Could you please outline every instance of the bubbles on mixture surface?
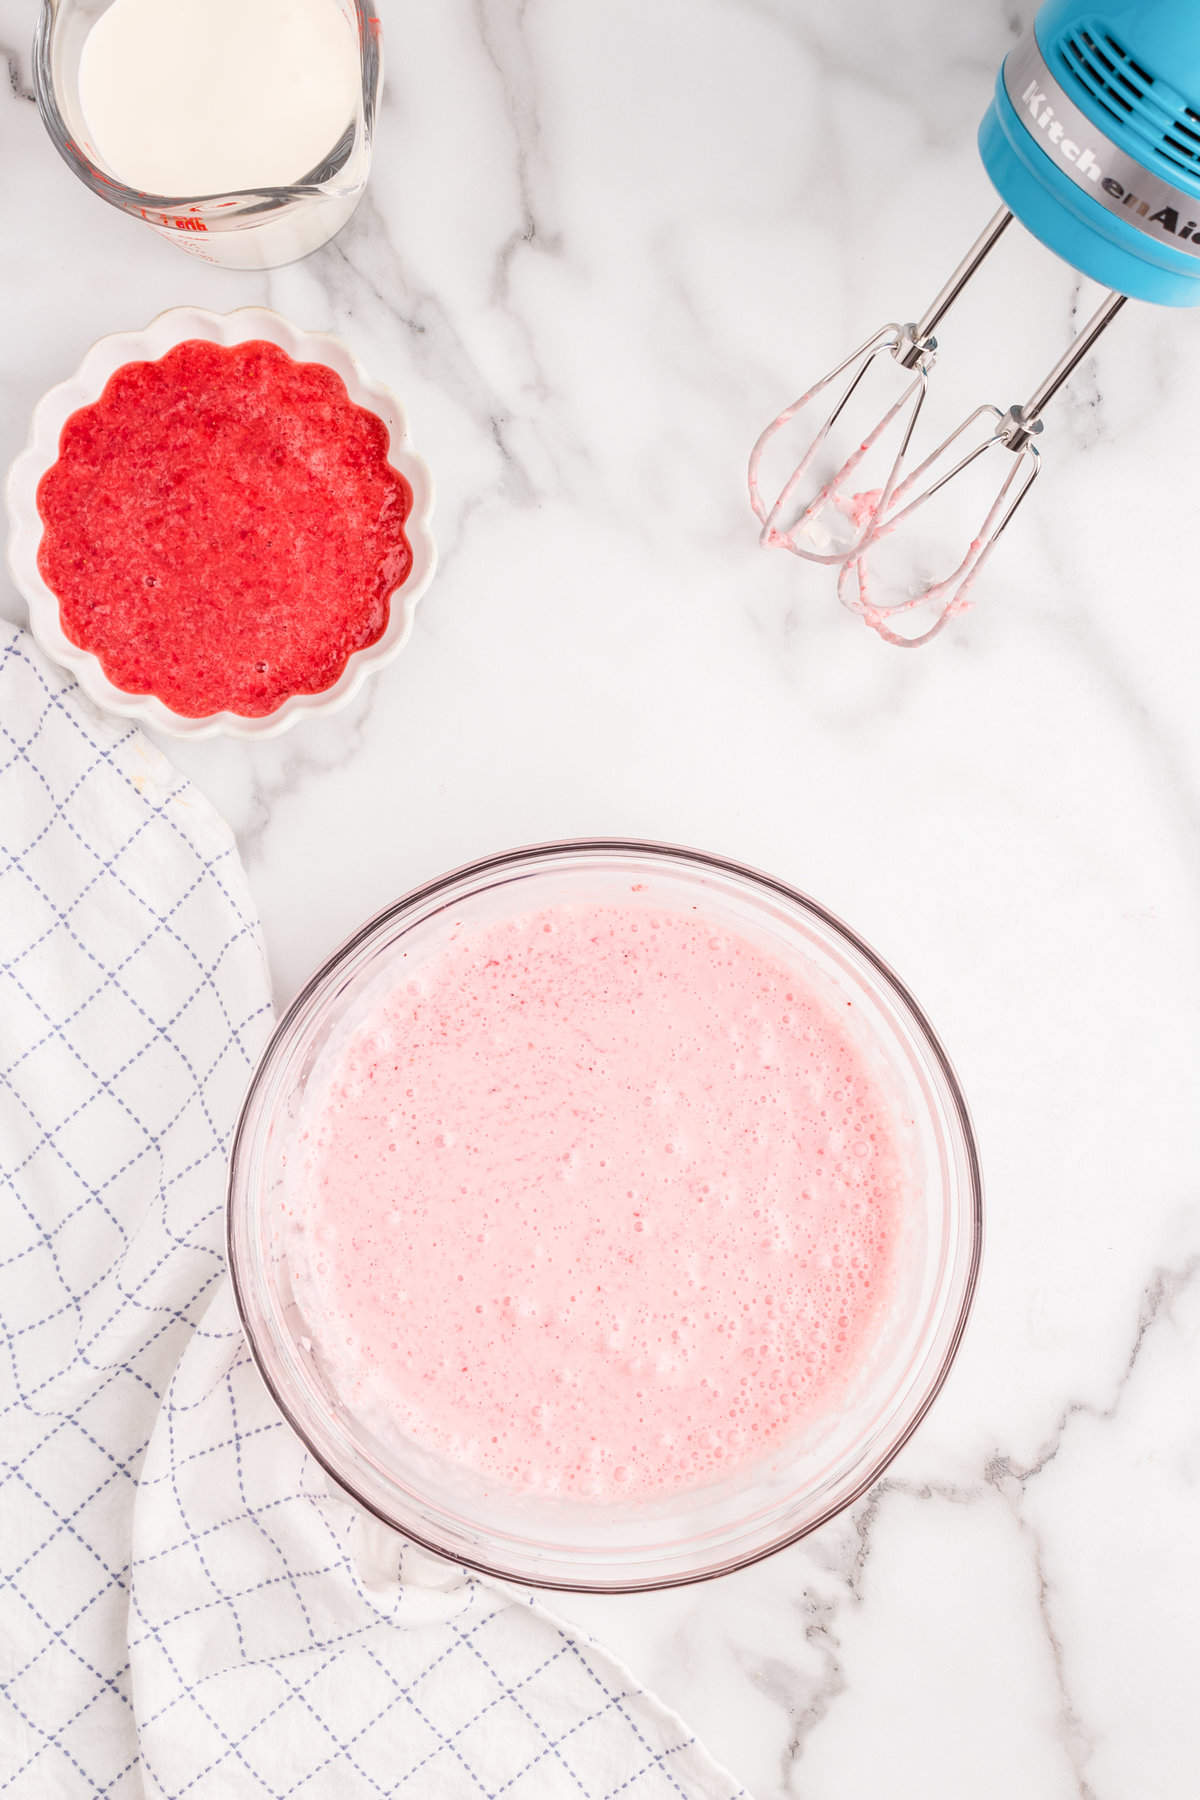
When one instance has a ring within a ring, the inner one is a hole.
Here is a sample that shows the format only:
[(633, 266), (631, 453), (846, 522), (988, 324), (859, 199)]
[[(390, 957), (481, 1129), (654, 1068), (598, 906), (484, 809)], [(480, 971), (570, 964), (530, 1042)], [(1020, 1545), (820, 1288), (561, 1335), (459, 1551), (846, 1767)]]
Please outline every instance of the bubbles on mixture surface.
[(297, 1285), (303, 1310), (342, 1397), (365, 1415), (387, 1418), (422, 1444), (520, 1490), (601, 1498), (676, 1490), (709, 1481), (765, 1455), (834, 1407), (872, 1347), (891, 1288), (896, 1241), (908, 1198), (898, 1122), (846, 1022), (822, 990), (801, 987), (795, 968), (699, 917), (631, 905), (561, 907), (458, 935), (417, 977), (406, 974), (346, 1039), (309, 1102), (310, 1180)]

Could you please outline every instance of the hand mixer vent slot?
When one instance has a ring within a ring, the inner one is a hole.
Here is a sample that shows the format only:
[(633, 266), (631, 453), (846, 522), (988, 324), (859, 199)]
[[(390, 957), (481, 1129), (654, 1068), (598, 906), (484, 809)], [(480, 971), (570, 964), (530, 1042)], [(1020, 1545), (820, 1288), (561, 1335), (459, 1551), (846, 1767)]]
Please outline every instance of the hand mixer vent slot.
[(1058, 54), (1074, 84), (1087, 92), (1097, 104), (1135, 136), (1153, 158), (1193, 176), (1200, 174), (1200, 117), (1171, 86), (1149, 72), (1131, 56), (1105, 27), (1091, 23), (1077, 26), (1058, 43)]

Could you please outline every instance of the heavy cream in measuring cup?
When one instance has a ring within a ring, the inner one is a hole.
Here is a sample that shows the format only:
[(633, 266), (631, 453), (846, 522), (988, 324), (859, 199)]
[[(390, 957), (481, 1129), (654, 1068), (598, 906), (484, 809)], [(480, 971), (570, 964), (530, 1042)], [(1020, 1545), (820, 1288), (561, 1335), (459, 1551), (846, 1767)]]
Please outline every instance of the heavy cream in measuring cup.
[(87, 35), (79, 68), (80, 103), (98, 156), (118, 180), (145, 193), (180, 198), (296, 184), (325, 159), (354, 119), (359, 103), (360, 57), (355, 24), (335, 0), (114, 0)]

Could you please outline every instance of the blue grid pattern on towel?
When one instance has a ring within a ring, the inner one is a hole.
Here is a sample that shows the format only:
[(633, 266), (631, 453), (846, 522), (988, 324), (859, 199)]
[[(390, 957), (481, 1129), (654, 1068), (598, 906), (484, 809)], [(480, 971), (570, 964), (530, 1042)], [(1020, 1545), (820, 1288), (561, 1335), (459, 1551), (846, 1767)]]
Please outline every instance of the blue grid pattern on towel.
[(220, 1238), (224, 1162), (232, 1114), (271, 1020), (257, 925), (230, 836), (134, 731), (97, 721), (70, 683), (48, 667), (23, 633), (6, 627), (0, 640), (0, 1184), (4, 1193), (0, 1262), (0, 1587), (4, 1613), (0, 1669), (0, 1786), (31, 1794), (141, 1794), (126, 1638), (131, 1508), (140, 1466), (171, 1370), (223, 1273)]

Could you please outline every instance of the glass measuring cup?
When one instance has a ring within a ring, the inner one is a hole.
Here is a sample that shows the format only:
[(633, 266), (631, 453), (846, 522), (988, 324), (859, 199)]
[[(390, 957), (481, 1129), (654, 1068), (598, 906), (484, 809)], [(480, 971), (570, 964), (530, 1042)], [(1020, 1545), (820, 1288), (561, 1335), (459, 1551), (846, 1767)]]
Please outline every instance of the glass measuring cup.
[(356, 112), (322, 161), (291, 185), (225, 193), (181, 196), (144, 193), (125, 185), (107, 168), (93, 146), (80, 99), (79, 72), (84, 43), (92, 26), (113, 0), (42, 0), (33, 47), (34, 84), (41, 117), (59, 153), (92, 192), (202, 259), (224, 267), (264, 270), (300, 259), (331, 238), (350, 218), (365, 188), (370, 162), (375, 115), (382, 79), (381, 23), (370, 0), (336, 0), (357, 31), (361, 78)]

